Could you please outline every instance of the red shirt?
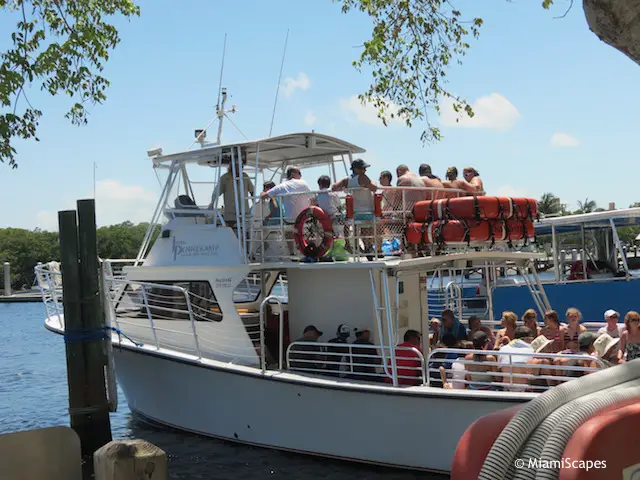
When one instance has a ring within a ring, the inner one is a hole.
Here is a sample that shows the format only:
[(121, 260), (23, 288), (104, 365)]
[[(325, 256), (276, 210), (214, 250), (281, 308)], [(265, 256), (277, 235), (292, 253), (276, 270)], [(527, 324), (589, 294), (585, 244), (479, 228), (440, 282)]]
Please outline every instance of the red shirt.
[[(408, 342), (403, 342), (397, 346), (400, 347), (407, 347), (402, 349), (396, 348), (395, 352), (398, 382), (399, 385), (420, 385), (420, 378), (422, 375), (420, 358), (417, 353), (408, 348), (413, 348), (422, 353), (421, 347)], [(387, 377), (386, 380), (388, 383), (392, 383), (391, 379)], [(389, 360), (389, 373), (392, 372)], [(400, 378), (402, 377), (416, 377), (414, 378)]]

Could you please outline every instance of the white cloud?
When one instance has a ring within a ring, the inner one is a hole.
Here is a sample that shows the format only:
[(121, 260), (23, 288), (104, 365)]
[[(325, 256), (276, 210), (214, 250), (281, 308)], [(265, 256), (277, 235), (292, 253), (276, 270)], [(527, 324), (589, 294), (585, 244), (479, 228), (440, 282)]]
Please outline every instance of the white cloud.
[[(96, 181), (96, 220), (98, 227), (120, 223), (128, 220), (133, 223), (150, 222), (159, 197), (155, 193), (147, 191), (141, 185), (126, 185), (117, 180), (108, 179)], [(37, 226), (44, 230), (58, 231), (58, 214), (54, 211), (41, 210), (36, 215)], [(67, 199), (59, 209), (76, 209), (76, 203)], [(89, 194), (82, 198), (91, 198), (93, 194)]]
[(528, 197), (529, 195), (528, 191), (524, 189), (518, 188), (513, 187), (509, 185), (503, 185), (498, 187), (495, 194), (500, 197)]
[(500, 131), (507, 131), (514, 127), (516, 123), (521, 116), (516, 107), (505, 97), (497, 93), (492, 94), (478, 98), (471, 105), (474, 113), (474, 117), (470, 117), (463, 112), (456, 113), (453, 109), (454, 100), (446, 98), (440, 103), (440, 121), (443, 125), (451, 127), (482, 128)]
[(312, 111), (308, 111), (304, 118), (304, 124), (309, 126), (314, 125), (317, 120), (317, 118)]
[(285, 78), (282, 85), (284, 87), (283, 94), (288, 98), (296, 90), (306, 90), (310, 88), (311, 83), (309, 78), (304, 72), (300, 72), (296, 78), (290, 77)]
[(564, 148), (568, 148), (575, 147), (579, 146), (580, 142), (574, 137), (566, 133), (560, 132), (556, 132), (551, 136), (550, 143), (553, 147)]
[[(378, 115), (378, 109), (371, 103), (363, 104), (356, 94), (347, 99), (340, 99), (339, 104), (340, 108), (347, 118), (351, 119), (355, 118), (358, 122), (370, 125), (384, 125)], [(387, 116), (388, 124), (399, 124), (404, 123), (404, 120), (395, 116), (392, 120), (389, 116), (390, 113), (397, 114), (398, 108), (395, 104), (391, 103)]]

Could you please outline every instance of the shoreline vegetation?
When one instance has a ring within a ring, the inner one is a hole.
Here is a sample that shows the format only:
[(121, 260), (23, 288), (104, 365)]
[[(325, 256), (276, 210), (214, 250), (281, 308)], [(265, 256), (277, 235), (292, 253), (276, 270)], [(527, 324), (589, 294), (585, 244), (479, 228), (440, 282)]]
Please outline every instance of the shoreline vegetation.
[[(59, 237), (58, 232), (51, 232), (38, 229), (30, 230), (15, 228), (2, 228), (0, 232), (0, 263), (9, 262), (11, 266), (11, 277), (12, 289), (18, 291), (24, 287), (31, 288), (34, 281), (34, 267), (39, 262), (60, 261)], [(127, 221), (119, 224), (101, 227), (97, 229), (97, 246), (99, 258), (136, 258), (149, 223), (141, 223), (137, 224)], [(0, 291), (4, 290), (4, 278), (0, 274)], [(160, 230), (159, 225), (153, 237), (154, 242)]]

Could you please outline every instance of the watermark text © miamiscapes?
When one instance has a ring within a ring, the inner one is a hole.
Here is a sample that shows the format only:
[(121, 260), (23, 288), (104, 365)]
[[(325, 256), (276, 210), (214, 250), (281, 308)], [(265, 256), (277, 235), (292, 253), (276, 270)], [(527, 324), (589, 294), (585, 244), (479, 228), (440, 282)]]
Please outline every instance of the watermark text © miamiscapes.
[(594, 469), (606, 469), (606, 460), (573, 460), (570, 458), (564, 458), (557, 460), (547, 460), (536, 458), (528, 458), (526, 459), (516, 459), (514, 463), (517, 469), (525, 469), (523, 468), (539, 470), (540, 469), (578, 469), (588, 471)]

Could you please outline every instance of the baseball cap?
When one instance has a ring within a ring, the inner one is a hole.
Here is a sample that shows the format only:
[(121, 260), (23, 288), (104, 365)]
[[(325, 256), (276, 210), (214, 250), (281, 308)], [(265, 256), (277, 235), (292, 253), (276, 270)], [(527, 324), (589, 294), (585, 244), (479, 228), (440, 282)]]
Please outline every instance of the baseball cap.
[(598, 337), (595, 333), (591, 332), (582, 332), (578, 337), (578, 341), (579, 347), (585, 348), (593, 344), (593, 343)]
[(306, 332), (314, 331), (320, 336), (324, 335), (323, 334), (323, 332), (319, 331), (314, 325), (310, 325), (306, 327), (305, 328), (303, 332), (304, 333), (308, 333)]
[(354, 333), (357, 334), (367, 331), (371, 332), (370, 328), (361, 325), (354, 328)]
[(362, 168), (364, 169), (370, 167), (370, 165), (366, 163), (363, 159), (359, 158), (358, 158), (351, 163), (351, 168)]
[(349, 337), (350, 335), (351, 330), (349, 326), (345, 324), (340, 324), (337, 329), (336, 333), (338, 336), (342, 336)]
[(613, 316), (618, 316), (619, 318), (619, 313), (611, 308), (604, 313), (604, 318), (606, 319)]

